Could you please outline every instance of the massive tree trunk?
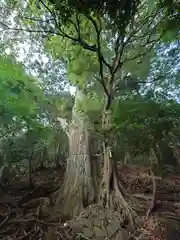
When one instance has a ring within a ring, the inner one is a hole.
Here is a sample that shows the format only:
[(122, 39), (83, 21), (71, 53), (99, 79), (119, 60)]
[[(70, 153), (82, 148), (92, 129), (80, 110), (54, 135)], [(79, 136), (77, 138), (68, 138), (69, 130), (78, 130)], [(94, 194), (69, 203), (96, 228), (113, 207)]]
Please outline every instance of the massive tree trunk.
[(135, 213), (134, 212), (129, 205), (125, 199), (125, 196), (123, 188), (118, 178), (118, 175), (116, 163), (112, 158), (111, 150), (112, 146), (112, 114), (110, 110), (105, 110), (103, 115), (102, 124), (102, 128), (104, 132), (103, 153), (104, 151), (104, 169), (103, 176), (101, 184), (101, 188), (100, 199), (101, 203), (106, 207), (111, 208), (122, 211), (129, 221), (129, 224), (133, 225)]
[(68, 135), (69, 139), (69, 156), (67, 160), (66, 172), (63, 186), (59, 193), (56, 203), (56, 207), (60, 208), (63, 214), (70, 217), (74, 216), (80, 213), (83, 209), (85, 207), (93, 201), (95, 197), (95, 190), (94, 185), (95, 183), (93, 175), (92, 164), (90, 157), (89, 127), (89, 122), (87, 116), (82, 112), (78, 108), (79, 103), (83, 101), (84, 95), (77, 89), (75, 100), (75, 102), (72, 114), (72, 121), (69, 127)]

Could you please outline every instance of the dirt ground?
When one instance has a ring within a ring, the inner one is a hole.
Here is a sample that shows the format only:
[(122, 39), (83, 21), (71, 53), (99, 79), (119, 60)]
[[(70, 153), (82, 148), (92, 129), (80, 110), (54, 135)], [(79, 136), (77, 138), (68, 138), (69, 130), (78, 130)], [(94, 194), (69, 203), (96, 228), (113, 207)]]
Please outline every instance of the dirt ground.
[(29, 239), (38, 240), (43, 239), (47, 240), (66, 239), (95, 239), (99, 240), (104, 239), (109, 240), (113, 239), (126, 240), (180, 240), (180, 176), (170, 176), (165, 178), (155, 177), (150, 175), (148, 170), (134, 166), (119, 166), (119, 171), (120, 179), (126, 191), (127, 199), (140, 218), (136, 230), (132, 232), (125, 223), (125, 220), (121, 213), (95, 205), (91, 206), (83, 211), (80, 216), (65, 222), (65, 219), (57, 219), (53, 221), (44, 216), (40, 216), (38, 210), (42, 199), (49, 199), (48, 197), (56, 191), (61, 184), (63, 179), (63, 170), (45, 169), (34, 172), (33, 175), (34, 187), (29, 190), (26, 176), (14, 179), (10, 185), (0, 190), (0, 240), (15, 240)]

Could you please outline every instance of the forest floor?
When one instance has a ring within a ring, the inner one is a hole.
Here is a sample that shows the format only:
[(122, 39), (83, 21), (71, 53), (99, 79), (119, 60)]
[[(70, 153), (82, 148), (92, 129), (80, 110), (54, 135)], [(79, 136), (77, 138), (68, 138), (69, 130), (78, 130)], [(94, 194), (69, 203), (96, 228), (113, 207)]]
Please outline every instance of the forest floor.
[(63, 170), (48, 169), (40, 170), (33, 173), (33, 177), (34, 187), (29, 190), (27, 177), (15, 178), (10, 185), (0, 191), (0, 240), (43, 239), (47, 240), (64, 239), (83, 239), (90, 240), (95, 239), (99, 240), (103, 239), (110, 240), (116, 239), (123, 240), (173, 240), (180, 240), (180, 176), (170, 176), (163, 178), (150, 176), (147, 170), (139, 167), (125, 165), (119, 167), (120, 179), (126, 191), (127, 199), (140, 218), (140, 223), (135, 232), (130, 232), (125, 225), (120, 213), (109, 209), (104, 209), (99, 206), (91, 206), (87, 209), (79, 216), (74, 219), (65, 222), (65, 219), (59, 219), (55, 221), (49, 220), (47, 216), (40, 216), (39, 207), (43, 201), (55, 192), (62, 182), (63, 178)]

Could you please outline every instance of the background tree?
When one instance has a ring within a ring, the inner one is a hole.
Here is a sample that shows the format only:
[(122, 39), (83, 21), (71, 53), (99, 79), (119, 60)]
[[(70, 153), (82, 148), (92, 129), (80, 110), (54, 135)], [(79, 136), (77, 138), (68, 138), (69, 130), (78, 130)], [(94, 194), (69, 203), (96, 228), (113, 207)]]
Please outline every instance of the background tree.
[[(45, 101), (44, 95), (40, 88), (33, 77), (27, 75), (21, 65), (16, 63), (15, 59), (8, 57), (4, 57), (0, 56), (1, 66), (0, 73), (1, 83), (0, 87), (1, 95), (0, 101), (1, 109), (1, 118), (0, 125), (1, 133), (1, 142), (3, 143), (6, 139), (14, 136), (15, 137), (19, 135), (24, 131), (26, 131), (28, 126), (32, 126), (35, 122), (39, 123), (38, 112), (40, 106), (40, 102)], [(4, 156), (1, 164), (4, 165), (8, 160), (8, 150), (2, 155)], [(9, 148), (14, 143), (9, 142)]]

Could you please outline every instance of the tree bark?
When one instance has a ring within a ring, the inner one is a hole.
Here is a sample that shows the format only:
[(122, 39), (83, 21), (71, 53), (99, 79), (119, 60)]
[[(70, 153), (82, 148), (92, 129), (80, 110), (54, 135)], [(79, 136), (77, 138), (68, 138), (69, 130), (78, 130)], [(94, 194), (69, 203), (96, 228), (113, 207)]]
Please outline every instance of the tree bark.
[(55, 165), (56, 169), (60, 169), (61, 165), (60, 167), (60, 157), (62, 157), (58, 155), (62, 155), (60, 153), (60, 145), (58, 142), (56, 149), (55, 156), (54, 161), (55, 159)]
[(111, 141), (111, 137), (112, 133), (111, 134), (112, 126), (112, 114), (110, 110), (105, 110), (103, 115), (102, 124), (102, 128), (104, 132), (103, 153), (104, 151), (104, 167), (103, 176), (101, 184), (100, 202), (102, 203), (104, 207), (111, 208), (123, 211), (125, 216), (126, 216), (130, 225), (132, 226), (134, 225), (134, 221), (135, 213), (131, 208), (125, 199), (125, 194), (122, 186), (118, 178), (118, 175), (116, 163), (117, 162), (112, 159), (111, 149), (112, 145)]
[(87, 116), (82, 112), (78, 108), (79, 103), (83, 100), (84, 97), (81, 91), (77, 90), (75, 98), (75, 102), (72, 114), (72, 120), (69, 130), (68, 134), (69, 138), (69, 156), (67, 160), (66, 170), (64, 182), (62, 190), (59, 193), (56, 203), (56, 207), (60, 209), (63, 214), (70, 217), (77, 215), (88, 205), (94, 200), (95, 196), (95, 190), (94, 185), (95, 183), (92, 168), (92, 164), (90, 156), (89, 128), (89, 122)]
[(32, 161), (34, 150), (34, 146), (31, 152), (30, 156), (28, 156), (28, 165), (29, 177), (28, 175), (29, 181), (29, 187), (32, 188), (33, 187), (32, 172)]

